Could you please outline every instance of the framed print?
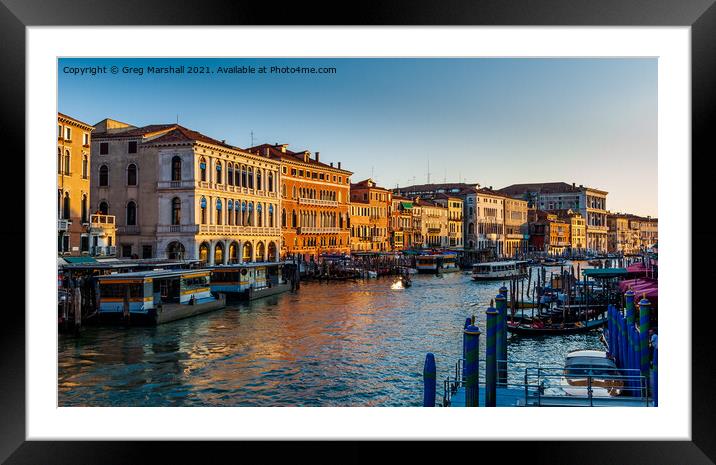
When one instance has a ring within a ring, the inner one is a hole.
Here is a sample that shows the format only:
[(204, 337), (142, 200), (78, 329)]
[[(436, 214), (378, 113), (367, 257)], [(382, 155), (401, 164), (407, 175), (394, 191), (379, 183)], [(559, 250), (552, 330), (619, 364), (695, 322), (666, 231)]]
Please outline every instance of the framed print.
[[(707, 121), (713, 111), (714, 31), (716, 11), (710, 1), (654, 5), (631, 2), (596, 7), (588, 2), (501, 3), (456, 1), (442, 8), (423, 4), (362, 9), (349, 19), (311, 15), (302, 7), (276, 11), (259, 5), (207, 4), (92, 5), (3, 1), (3, 125), (11, 153), (25, 153), (23, 199), (6, 202), (25, 213), (10, 215), (4, 229), (12, 256), (7, 266), (25, 263), (25, 313), (6, 305), (1, 458), (9, 463), (144, 461), (151, 451), (186, 460), (208, 442), (230, 454), (246, 447), (265, 453), (264, 440), (291, 440), (287, 448), (317, 454), (317, 439), (334, 441), (360, 462), (379, 452), (370, 441), (411, 441), (404, 452), (422, 455), (430, 449), (422, 441), (477, 441), (499, 453), (508, 439), (514, 456), (564, 462), (712, 463), (715, 456), (712, 381), (714, 351), (699, 312), (692, 312), (713, 273), (692, 265), (705, 263), (711, 236), (697, 206), (709, 181), (692, 179), (692, 166), (710, 146)], [(42, 154), (56, 152), (53, 164)]]

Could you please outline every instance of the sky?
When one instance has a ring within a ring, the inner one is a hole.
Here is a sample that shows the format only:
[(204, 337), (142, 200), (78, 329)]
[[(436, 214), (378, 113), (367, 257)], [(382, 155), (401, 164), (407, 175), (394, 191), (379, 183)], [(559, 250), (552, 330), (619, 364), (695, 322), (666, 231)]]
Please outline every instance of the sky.
[[(575, 183), (608, 191), (608, 210), (657, 217), (657, 58), (550, 59), (546, 58), (375, 59), (371, 58), (281, 59), (191, 59), (131, 58), (93, 59), (58, 59), (58, 111), (93, 125), (107, 117), (137, 126), (175, 122), (214, 138), (242, 148), (263, 143), (287, 143), (290, 150), (320, 152), (321, 162), (342, 162), (342, 167), (354, 172), (353, 183), (371, 177), (381, 186), (389, 188), (432, 182), (470, 182), (497, 189), (516, 183), (557, 182)], [(334, 67), (335, 74), (281, 73), (271, 72), (271, 67)], [(148, 74), (148, 66), (160, 67), (185, 65), (185, 74)], [(221, 74), (217, 69), (231, 66), (254, 67), (255, 73)], [(188, 67), (204, 67), (213, 73), (188, 74)], [(87, 67), (104, 66), (106, 73), (89, 74)], [(143, 69), (139, 74), (123, 67)]]

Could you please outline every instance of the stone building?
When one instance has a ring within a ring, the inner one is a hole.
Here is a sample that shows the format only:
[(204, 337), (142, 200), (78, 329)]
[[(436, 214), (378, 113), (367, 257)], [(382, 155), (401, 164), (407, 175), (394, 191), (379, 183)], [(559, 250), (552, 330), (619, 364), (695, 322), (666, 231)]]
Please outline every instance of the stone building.
[(278, 261), (281, 244), (281, 230), (279, 224), (280, 198), (278, 188), (280, 184), (280, 163), (265, 156), (250, 153), (177, 124), (162, 124), (137, 127), (110, 119), (106, 119), (96, 124), (92, 145), (92, 203), (103, 214), (114, 214), (117, 219), (117, 244), (122, 257), (199, 259), (209, 264), (254, 261)]
[(413, 201), (414, 206), (419, 206), (420, 222), (420, 228), (423, 248), (435, 248), (446, 247), (448, 243), (448, 229), (449, 225), (448, 218), (448, 208), (443, 206), (431, 199), (416, 197)]
[(504, 203), (504, 244), (504, 255), (508, 257), (513, 257), (522, 255), (528, 252), (529, 231), (528, 222), (528, 212), (527, 201), (506, 196)]
[(281, 164), (281, 207), (280, 214), (283, 239), (282, 257), (298, 256), (303, 260), (315, 260), (322, 254), (350, 254), (349, 208), (350, 204), (350, 177), (353, 173), (341, 168), (341, 162), (328, 164), (320, 161), (320, 152), (316, 152), (312, 158), (310, 151), (290, 151), (287, 144), (263, 144), (246, 150), (257, 155), (267, 155)]
[(552, 211), (570, 209), (581, 214), (586, 223), (586, 249), (591, 252), (606, 252), (608, 248), (607, 239), (608, 230), (607, 221), (606, 199), (608, 192), (580, 185), (557, 182), (550, 183), (516, 184), (500, 189), (501, 192), (515, 198), (519, 198), (527, 201), (529, 205), (541, 210)]
[(413, 203), (411, 199), (393, 193), (389, 213), (389, 225), (390, 245), (392, 251), (399, 251), (413, 248), (413, 216), (412, 211), (413, 207)]
[(463, 200), (459, 197), (455, 195), (451, 195), (444, 193), (438, 193), (432, 199), (434, 202), (448, 210), (448, 225), (446, 246), (453, 248), (464, 248), (463, 223)]

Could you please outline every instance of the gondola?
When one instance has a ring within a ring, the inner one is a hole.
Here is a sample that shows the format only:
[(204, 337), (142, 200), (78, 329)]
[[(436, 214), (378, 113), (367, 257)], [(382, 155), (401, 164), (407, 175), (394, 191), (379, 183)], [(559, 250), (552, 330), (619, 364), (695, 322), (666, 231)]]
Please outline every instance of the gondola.
[(564, 326), (555, 324), (555, 325), (540, 327), (518, 323), (507, 322), (507, 330), (512, 333), (523, 335), (558, 335), (583, 333), (602, 326), (606, 324), (607, 320), (605, 317), (604, 319), (590, 320), (586, 322), (569, 323)]

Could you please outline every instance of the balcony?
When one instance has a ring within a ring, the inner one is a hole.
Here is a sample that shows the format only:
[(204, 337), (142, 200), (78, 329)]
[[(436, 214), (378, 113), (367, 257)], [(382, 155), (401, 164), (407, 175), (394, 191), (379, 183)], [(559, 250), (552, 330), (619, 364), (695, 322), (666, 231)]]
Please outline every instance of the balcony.
[(137, 225), (129, 225), (125, 226), (122, 226), (117, 228), (117, 233), (120, 234), (131, 235), (135, 235), (140, 234), (140, 227)]
[(311, 199), (302, 197), (299, 197), (298, 202), (299, 204), (308, 205), (322, 206), (331, 207), (336, 207), (339, 205), (338, 201), (330, 200)]
[(229, 225), (197, 225), (199, 228), (199, 233), (212, 234), (248, 235), (257, 236), (280, 236), (281, 232), (280, 228), (276, 227), (241, 226)]
[(157, 182), (157, 189), (190, 189), (195, 187), (194, 181), (184, 180), (178, 181), (161, 181)]
[(116, 246), (95, 246), (90, 248), (90, 256), (116, 256)]
[(199, 225), (193, 224), (187, 224), (183, 225), (157, 225), (157, 233), (192, 233), (194, 234), (199, 232)]
[(298, 227), (297, 230), (298, 234), (336, 234), (341, 232), (341, 228), (335, 227)]

